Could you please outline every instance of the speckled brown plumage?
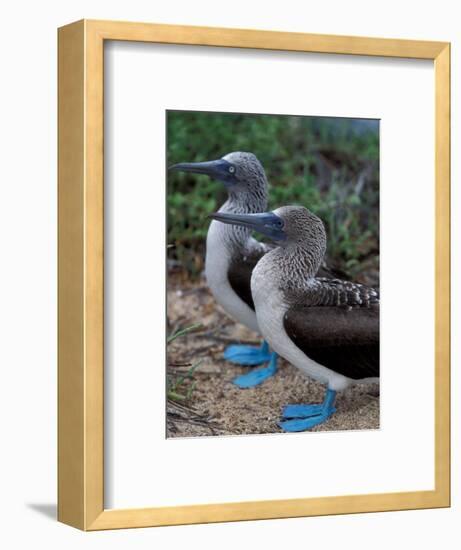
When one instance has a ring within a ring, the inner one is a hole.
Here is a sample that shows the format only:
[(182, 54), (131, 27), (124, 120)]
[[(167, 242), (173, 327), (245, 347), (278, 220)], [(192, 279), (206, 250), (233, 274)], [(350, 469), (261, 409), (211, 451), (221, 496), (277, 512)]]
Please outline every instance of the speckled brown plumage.
[(273, 212), (284, 220), (284, 232), (288, 238), (278, 248), (266, 255), (260, 270), (263, 276), (274, 280), (283, 297), (286, 307), (283, 323), (286, 333), (295, 344), (300, 349), (311, 359), (335, 372), (356, 380), (379, 376), (379, 293), (376, 289), (347, 281), (315, 276), (326, 251), (326, 236), (323, 224), (319, 218), (303, 207), (282, 207)]

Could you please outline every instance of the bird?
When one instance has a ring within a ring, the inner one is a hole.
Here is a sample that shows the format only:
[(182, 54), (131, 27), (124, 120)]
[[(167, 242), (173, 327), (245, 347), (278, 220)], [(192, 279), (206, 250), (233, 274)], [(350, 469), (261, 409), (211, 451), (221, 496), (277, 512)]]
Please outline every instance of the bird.
[[(261, 257), (270, 250), (273, 246), (258, 241), (251, 236), (251, 232), (248, 228), (226, 225), (212, 221), (208, 229), (206, 245), (205, 272), (207, 283), (215, 299), (230, 317), (255, 332), (260, 333), (256, 317), (250, 285), (252, 271)], [(267, 209), (268, 195), (268, 182), (263, 166), (253, 153), (236, 151), (227, 154), (220, 159), (202, 162), (180, 163), (172, 165), (169, 170), (206, 175), (224, 184), (228, 194), (227, 199), (218, 212), (232, 214), (247, 214), (263, 212)], [(241, 365), (254, 366), (268, 362), (267, 366), (237, 377), (232, 381), (241, 388), (247, 388), (255, 386), (274, 375), (277, 369), (277, 355), (269, 349), (268, 343), (263, 340), (260, 347), (256, 347), (236, 344), (227, 347), (224, 352), (224, 359)]]
[(278, 424), (286, 432), (296, 432), (308, 430), (326, 421), (336, 410), (334, 405), (337, 392), (359, 382), (375, 382), (379, 380), (379, 291), (368, 286), (339, 279), (330, 279), (316, 275), (326, 251), (327, 240), (324, 224), (318, 217), (303, 206), (284, 206), (270, 212), (253, 214), (215, 213), (209, 217), (225, 224), (232, 224), (256, 231), (270, 238), (278, 245), (262, 257), (252, 271), (251, 288), (259, 328), (263, 336), (273, 350), (300, 370), (304, 375), (324, 384), (327, 388), (323, 402), (319, 404), (295, 404), (285, 406), (282, 411), (282, 419)]

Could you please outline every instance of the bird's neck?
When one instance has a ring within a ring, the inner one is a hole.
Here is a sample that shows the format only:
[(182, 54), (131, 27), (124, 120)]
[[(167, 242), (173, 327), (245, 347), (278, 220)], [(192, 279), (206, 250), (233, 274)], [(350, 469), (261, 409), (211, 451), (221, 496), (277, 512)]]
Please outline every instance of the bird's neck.
[(282, 247), (278, 247), (274, 250), (268, 253), (263, 260), (266, 264), (267, 276), (276, 278), (281, 288), (289, 289), (292, 288), (301, 288), (313, 281), (322, 263), (325, 251), (321, 245), (317, 246), (316, 244), (308, 246), (304, 244), (289, 244)]
[(247, 191), (235, 191), (230, 189), (227, 201), (223, 205), (219, 211), (224, 212), (242, 214), (260, 213), (266, 211), (267, 205), (267, 197), (265, 193), (259, 193)]
[[(240, 226), (223, 224), (219, 222), (212, 222), (213, 230), (219, 231), (221, 241), (231, 253), (241, 253), (246, 249), (251, 236), (251, 230)], [(264, 212), (267, 207), (267, 200), (263, 198), (259, 199), (253, 195), (241, 193), (237, 195), (229, 193), (228, 199), (218, 211), (222, 213), (247, 214)]]

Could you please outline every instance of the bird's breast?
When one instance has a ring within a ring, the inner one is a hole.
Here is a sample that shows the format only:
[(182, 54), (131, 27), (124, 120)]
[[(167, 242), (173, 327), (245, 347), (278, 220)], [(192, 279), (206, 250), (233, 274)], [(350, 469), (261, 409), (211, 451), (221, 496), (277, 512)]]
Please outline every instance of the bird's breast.
[(275, 278), (270, 276), (264, 268), (264, 263), (261, 270), (261, 264), (265, 261), (262, 258), (253, 271), (251, 281), (251, 289), (259, 327), (262, 333), (267, 340), (276, 340), (283, 325), (283, 317), (287, 307), (284, 301), (282, 292)]
[(252, 330), (258, 331), (258, 327), (255, 313), (236, 293), (230, 285), (228, 275), (232, 257), (231, 247), (228, 239), (227, 226), (216, 221), (212, 221), (207, 236), (207, 241), (205, 267), (205, 272), (208, 285), (215, 299), (233, 319), (245, 325)]

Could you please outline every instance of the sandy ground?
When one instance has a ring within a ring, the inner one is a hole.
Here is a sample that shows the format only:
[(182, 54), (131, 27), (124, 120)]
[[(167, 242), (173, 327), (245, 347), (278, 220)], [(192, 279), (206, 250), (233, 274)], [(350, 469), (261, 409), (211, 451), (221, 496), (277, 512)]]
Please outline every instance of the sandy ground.
[[(282, 432), (277, 425), (282, 407), (287, 404), (321, 402), (325, 391), (324, 386), (306, 378), (294, 367), (279, 358), (279, 369), (276, 375), (259, 386), (249, 389), (240, 389), (231, 382), (237, 375), (247, 372), (249, 367), (241, 367), (222, 360), (223, 351), (227, 344), (237, 342), (258, 344), (257, 335), (230, 320), (216, 303), (202, 280), (194, 285), (170, 276), (168, 295), (168, 310), (169, 332), (198, 323), (203, 326), (198, 331), (178, 338), (168, 346), (168, 373), (171, 381), (186, 373), (190, 365), (201, 361), (194, 373), (195, 386), (189, 399), (178, 402), (168, 400), (167, 437), (179, 437), (274, 433)], [(337, 412), (326, 422), (311, 431), (365, 430), (379, 428), (379, 387), (375, 385), (358, 385), (338, 394), (336, 402)], [(187, 380), (185, 385), (179, 387), (177, 392), (185, 394), (191, 383)]]

